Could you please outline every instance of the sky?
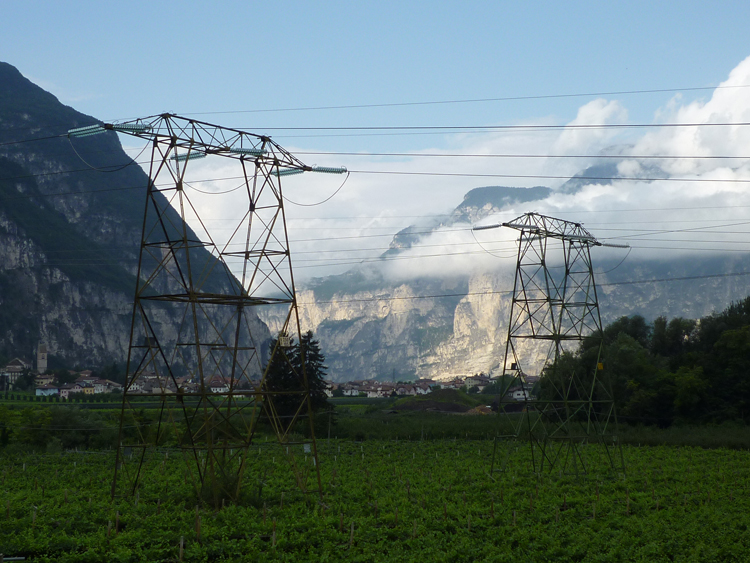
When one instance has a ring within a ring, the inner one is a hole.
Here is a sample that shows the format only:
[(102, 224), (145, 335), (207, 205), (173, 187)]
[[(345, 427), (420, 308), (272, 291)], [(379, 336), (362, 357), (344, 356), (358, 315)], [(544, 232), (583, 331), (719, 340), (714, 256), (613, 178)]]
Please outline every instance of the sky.
[[(5, 5), (0, 26), (0, 57), (66, 104), (106, 122), (170, 112), (267, 135), (309, 164), (344, 165), (352, 172), (342, 189), (327, 203), (310, 207), (287, 205), (297, 279), (342, 271), (358, 261), (379, 256), (397, 230), (452, 210), (471, 188), (489, 185), (558, 187), (569, 176), (596, 162), (596, 155), (744, 157), (750, 153), (750, 138), (742, 125), (683, 128), (480, 130), (484, 126), (750, 122), (750, 47), (745, 36), (750, 8), (748, 2), (289, 2), (277, 5), (264, 2), (38, 2), (33, 0)], [(518, 207), (492, 222), (535, 210), (582, 222), (599, 238), (633, 244), (632, 259), (750, 251), (747, 190), (748, 166), (746, 159), (626, 159), (618, 165), (621, 175), (644, 179), (590, 187), (575, 195), (556, 194), (533, 209)], [(466, 226), (436, 233), (407, 259), (389, 266), (390, 275), (405, 277), (505, 264), (513, 236), (500, 230), (481, 232), (479, 246)], [(285, 195), (297, 203), (319, 203), (340, 188), (343, 177), (304, 174), (284, 182)], [(237, 202), (205, 203), (207, 213), (218, 222)], [(339, 127), (456, 127), (438, 130), (332, 130)], [(207, 159), (194, 169), (202, 177), (217, 177), (222, 166)], [(475, 155), (552, 155), (545, 158), (469, 157)], [(135, 157), (140, 146), (129, 137), (122, 140)], [(411, 156), (375, 156), (370, 153), (407, 153)], [(645, 180), (657, 174), (669, 178), (660, 182)]]

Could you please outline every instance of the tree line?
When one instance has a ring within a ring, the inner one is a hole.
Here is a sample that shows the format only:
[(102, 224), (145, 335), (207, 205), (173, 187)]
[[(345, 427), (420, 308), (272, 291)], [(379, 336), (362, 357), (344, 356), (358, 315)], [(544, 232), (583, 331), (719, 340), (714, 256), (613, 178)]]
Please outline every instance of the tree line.
[[(720, 313), (714, 313), (697, 320), (678, 317), (670, 319), (661, 316), (650, 323), (640, 316), (621, 317), (604, 329), (602, 355), (606, 375), (611, 384), (620, 419), (630, 423), (655, 424), (664, 427), (677, 423), (714, 423), (750, 420), (750, 296), (733, 304)], [(574, 353), (564, 353), (552, 368), (559, 373), (575, 373), (584, 378), (593, 376), (601, 339), (593, 336), (584, 339)], [(540, 392), (545, 394), (544, 375)]]

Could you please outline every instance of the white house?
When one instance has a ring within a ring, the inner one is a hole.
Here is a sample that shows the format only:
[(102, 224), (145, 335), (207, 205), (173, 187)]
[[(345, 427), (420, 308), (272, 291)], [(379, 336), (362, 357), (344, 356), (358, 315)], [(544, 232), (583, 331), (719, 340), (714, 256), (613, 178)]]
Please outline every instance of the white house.
[(35, 396), (42, 396), (59, 395), (60, 390), (57, 386), (49, 384), (45, 384), (36, 387), (35, 392)]
[(210, 389), (212, 393), (229, 393), (229, 387), (227, 383), (223, 380), (219, 378), (213, 378), (209, 384)]
[(508, 390), (506, 397), (510, 398), (517, 401), (522, 401), (531, 399), (530, 391), (528, 388), (524, 388), (520, 387), (514, 387)]

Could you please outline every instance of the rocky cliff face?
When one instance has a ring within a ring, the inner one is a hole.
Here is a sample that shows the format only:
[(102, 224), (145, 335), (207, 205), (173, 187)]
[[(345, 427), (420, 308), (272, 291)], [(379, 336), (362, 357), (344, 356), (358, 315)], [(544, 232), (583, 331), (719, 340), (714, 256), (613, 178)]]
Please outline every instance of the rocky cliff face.
[[(98, 367), (125, 360), (128, 350), (132, 305), (148, 177), (124, 152), (115, 133), (71, 140), (64, 134), (70, 129), (100, 122), (60, 103), (54, 96), (31, 83), (10, 65), (0, 62), (0, 355), (32, 358), (39, 341), (47, 341), (51, 368), (66, 366)], [(161, 334), (174, 336), (180, 320), (167, 313), (157, 321), (162, 324)], [(258, 342), (269, 339), (268, 328), (256, 319), (252, 327)]]
[[(369, 378), (385, 380), (424, 377), (442, 379), (481, 372), (497, 374), (504, 360), (514, 274), (512, 267), (447, 279), (427, 278), (396, 282), (390, 281), (373, 268), (317, 280), (298, 294), (303, 330), (313, 330), (326, 356), (331, 378), (338, 381)], [(706, 315), (748, 295), (747, 277), (737, 276), (700, 278), (725, 272), (750, 271), (750, 257), (740, 255), (730, 259), (715, 258), (674, 261), (640, 261), (616, 268), (618, 260), (595, 263), (595, 271), (610, 273), (596, 275), (601, 314), (605, 325), (624, 315), (640, 314), (651, 321), (658, 316), (696, 318)], [(473, 223), (498, 211), (511, 202), (525, 202), (546, 197), (547, 188), (533, 188), (529, 191), (511, 188), (483, 188), (470, 192), (444, 225), (458, 222)], [(530, 342), (521, 352), (531, 372), (541, 369), (548, 349)], [(419, 241), (407, 229), (398, 234), (387, 255), (393, 255)], [(271, 313), (262, 317), (272, 330), (278, 330), (280, 319)], [(691, 278), (679, 281), (647, 282), (666, 278)]]
[[(55, 97), (30, 83), (14, 67), (0, 62), (0, 355), (31, 358), (40, 339), (48, 342), (51, 367), (80, 365), (90, 367), (123, 361), (127, 353), (132, 303), (147, 181), (145, 174), (126, 157), (114, 132), (72, 142), (63, 134), (70, 129), (98, 122), (60, 103)], [(375, 266), (312, 282), (298, 293), (303, 330), (312, 329), (321, 342), (333, 379), (437, 377), (495, 372), (504, 358), (513, 271), (491, 269), (458, 275), (396, 281)], [(702, 275), (750, 270), (750, 258), (740, 255), (732, 259), (713, 258), (678, 262), (634, 261), (598, 277), (600, 305), (605, 324), (623, 315), (700, 317), (748, 295), (747, 277), (697, 278)], [(550, 188), (485, 187), (470, 191), (447, 220), (425, 227), (403, 229), (394, 239), (385, 257), (397, 256), (419, 242), (423, 231), (457, 223), (474, 223), (511, 205), (530, 204), (549, 196)], [(588, 170), (561, 186), (560, 191), (571, 194), (587, 182), (586, 176), (609, 177), (617, 173), (616, 164)], [(165, 313), (159, 320), (162, 334), (175, 334), (179, 320)], [(280, 318), (270, 310), (259, 311), (274, 333), (280, 328)], [(269, 337), (268, 328), (259, 320), (250, 328), (261, 343)], [(539, 365), (545, 353), (528, 349), (530, 363)], [(669, 283), (639, 281), (677, 277), (692, 278)], [(596, 264), (599, 271), (610, 271), (616, 263)]]

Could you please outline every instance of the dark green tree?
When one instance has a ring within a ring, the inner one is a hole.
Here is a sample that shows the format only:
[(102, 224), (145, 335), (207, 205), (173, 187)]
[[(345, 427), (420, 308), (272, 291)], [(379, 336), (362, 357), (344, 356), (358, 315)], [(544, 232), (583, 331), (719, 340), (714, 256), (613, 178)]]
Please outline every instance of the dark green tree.
[(17, 378), (15, 383), (13, 386), (15, 390), (33, 391), (35, 386), (35, 376), (30, 369), (24, 369), (21, 375)]
[[(625, 316), (621, 317), (603, 329), (603, 333), (605, 345), (616, 341), (619, 335), (623, 333), (628, 335), (642, 347), (647, 347), (650, 341), (652, 331), (651, 327), (641, 315), (634, 315), (629, 317)], [(599, 344), (595, 337), (591, 342)]]
[(326, 392), (328, 385), (325, 380), (328, 368), (325, 364), (325, 358), (321, 350), (319, 341), (314, 338), (312, 331), (308, 331), (301, 336), (301, 343), (297, 350), (297, 361), (300, 362), (300, 358), (304, 358), (306, 374), (310, 391), (313, 411), (316, 412), (329, 409), (328, 397)]
[(61, 385), (69, 383), (74, 383), (78, 376), (77, 372), (72, 373), (68, 370), (63, 369), (59, 369), (52, 372), (55, 377), (55, 380), (58, 385)]
[(109, 380), (114, 381), (123, 385), (125, 381), (125, 377), (124, 370), (115, 361), (113, 363), (102, 368), (98, 374), (100, 378)]
[(290, 346), (286, 347), (278, 346), (278, 338), (271, 341), (270, 349), (276, 351), (267, 367), (266, 384), (267, 391), (283, 393), (272, 397), (271, 402), (283, 425), (291, 424), (296, 414), (306, 415), (308, 409), (302, 404), (304, 397), (304, 377), (307, 377), (312, 413), (330, 411), (332, 407), (327, 400), (325, 376), (327, 372), (324, 356), (320, 348), (319, 341), (314, 338), (313, 332), (309, 331), (301, 336), (301, 343), (296, 343), (293, 338), (289, 338)]

